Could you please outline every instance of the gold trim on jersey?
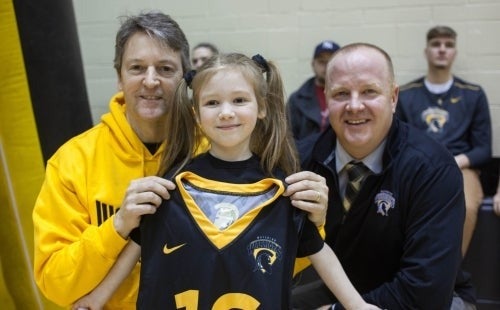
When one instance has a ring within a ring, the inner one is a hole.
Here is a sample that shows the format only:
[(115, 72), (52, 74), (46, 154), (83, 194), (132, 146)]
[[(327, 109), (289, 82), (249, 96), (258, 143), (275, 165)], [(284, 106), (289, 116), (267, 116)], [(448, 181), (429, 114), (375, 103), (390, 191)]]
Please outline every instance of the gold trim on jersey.
[(464, 89), (468, 89), (474, 91), (479, 91), (480, 89), (480, 87), (476, 85), (465, 83), (463, 83), (456, 81), (454, 84), (456, 87)]
[[(218, 249), (222, 249), (230, 243), (242, 233), (252, 222), (263, 208), (276, 200), (285, 190), (284, 184), (280, 180), (272, 178), (263, 179), (258, 182), (249, 184), (238, 184), (222, 182), (206, 179), (186, 170), (175, 177), (175, 181), (186, 206), (199, 227), (204, 227), (201, 230), (206, 236)], [(225, 229), (221, 230), (209, 219), (197, 204), (194, 199), (185, 188), (183, 181), (188, 182), (193, 186), (208, 192), (245, 196), (252, 195), (258, 195), (266, 192), (274, 187), (278, 189), (271, 198), (264, 201), (243, 215)]]
[(412, 83), (411, 83), (404, 85), (400, 87), (400, 91), (402, 91), (414, 88), (419, 88), (425, 85), (424, 84), (423, 82), (414, 82)]

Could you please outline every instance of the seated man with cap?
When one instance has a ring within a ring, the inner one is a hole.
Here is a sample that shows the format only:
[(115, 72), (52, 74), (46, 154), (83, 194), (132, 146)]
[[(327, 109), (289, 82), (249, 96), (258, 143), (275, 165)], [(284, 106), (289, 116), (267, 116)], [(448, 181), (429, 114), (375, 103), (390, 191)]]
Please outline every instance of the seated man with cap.
[(334, 41), (326, 40), (318, 44), (315, 48), (311, 65), (315, 76), (310, 78), (302, 84), (298, 90), (291, 94), (287, 106), (288, 117), (290, 121), (293, 134), (295, 140), (300, 140), (312, 134), (319, 133), (329, 126), (328, 117), (328, 112), (326, 104), (324, 92), (326, 65), (333, 54), (340, 47)]

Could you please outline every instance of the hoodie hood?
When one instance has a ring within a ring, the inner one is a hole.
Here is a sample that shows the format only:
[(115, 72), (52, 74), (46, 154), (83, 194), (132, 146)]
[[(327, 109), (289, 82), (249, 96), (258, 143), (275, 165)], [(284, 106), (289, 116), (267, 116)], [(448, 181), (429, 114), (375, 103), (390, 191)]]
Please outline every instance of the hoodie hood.
[(126, 105), (123, 92), (119, 92), (110, 99), (109, 107), (110, 111), (101, 117), (102, 124), (109, 128), (109, 133), (115, 137), (115, 139), (110, 139), (114, 151), (122, 158), (127, 158), (130, 160), (138, 159), (151, 160), (156, 160), (163, 152), (165, 148), (165, 142), (163, 142), (156, 152), (155, 154), (151, 154), (144, 144), (139, 138), (130, 125), (126, 118)]

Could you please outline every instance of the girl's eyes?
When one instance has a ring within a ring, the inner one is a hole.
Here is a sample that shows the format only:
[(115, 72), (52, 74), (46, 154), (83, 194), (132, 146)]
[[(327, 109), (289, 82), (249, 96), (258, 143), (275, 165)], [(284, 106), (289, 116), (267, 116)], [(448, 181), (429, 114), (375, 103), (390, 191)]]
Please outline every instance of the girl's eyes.
[(237, 103), (243, 103), (247, 101), (243, 98), (237, 98), (232, 102)]
[(213, 106), (218, 104), (218, 102), (214, 100), (211, 100), (207, 102), (203, 105), (208, 106)]
[[(247, 102), (247, 100), (246, 99), (242, 97), (234, 98), (232, 102), (235, 104), (243, 104)], [(215, 100), (209, 100), (202, 105), (207, 106), (215, 106), (219, 104), (219, 101)]]

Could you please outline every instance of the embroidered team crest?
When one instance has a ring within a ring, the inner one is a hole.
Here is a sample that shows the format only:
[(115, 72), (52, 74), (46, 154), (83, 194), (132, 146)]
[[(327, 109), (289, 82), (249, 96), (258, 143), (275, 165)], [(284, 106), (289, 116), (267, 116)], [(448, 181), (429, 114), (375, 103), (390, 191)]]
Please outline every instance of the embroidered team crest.
[(282, 260), (282, 248), (273, 238), (269, 237), (265, 237), (261, 236), (254, 240), (247, 246), (248, 254), (252, 257), (255, 262), (255, 267), (253, 271), (259, 271), (265, 274), (272, 274), (272, 265), (278, 260)]
[(377, 214), (381, 214), (383, 216), (388, 216), (389, 210), (395, 207), (395, 199), (392, 193), (388, 191), (383, 190), (375, 196), (375, 201), (374, 201), (377, 207)]

